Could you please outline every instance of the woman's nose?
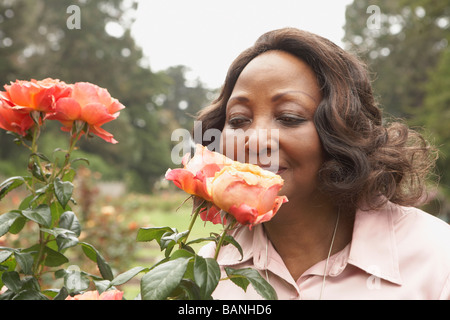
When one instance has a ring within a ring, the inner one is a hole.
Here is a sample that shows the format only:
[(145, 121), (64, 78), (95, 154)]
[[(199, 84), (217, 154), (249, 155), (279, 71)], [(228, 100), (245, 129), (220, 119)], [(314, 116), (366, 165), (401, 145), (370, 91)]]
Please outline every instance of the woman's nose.
[(278, 149), (279, 139), (279, 129), (267, 129), (259, 128), (257, 129), (248, 129), (245, 133), (245, 145), (249, 152), (259, 153), (266, 150), (270, 151)]
[(279, 162), (278, 156), (279, 146), (279, 130), (275, 128), (270, 128), (267, 126), (256, 126), (254, 122), (251, 127), (246, 129), (224, 129), (222, 132), (220, 144), (221, 152), (228, 157), (237, 161), (255, 164), (268, 167), (277, 166)]
[(272, 166), (278, 163), (279, 137), (279, 130), (274, 128), (266, 128), (259, 127), (255, 128), (249, 128), (245, 133), (245, 153), (247, 158), (245, 162), (257, 164), (261, 166)]

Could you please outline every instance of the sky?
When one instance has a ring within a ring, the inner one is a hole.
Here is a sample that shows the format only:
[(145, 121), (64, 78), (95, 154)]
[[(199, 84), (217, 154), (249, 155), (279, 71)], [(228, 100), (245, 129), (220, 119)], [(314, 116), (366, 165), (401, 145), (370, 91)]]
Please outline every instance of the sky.
[(294, 27), (312, 32), (325, 37), (342, 46), (341, 40), (344, 35), (343, 27), (345, 23), (345, 8), (354, 0), (139, 0), (138, 12), (132, 30), (133, 35), (138, 45), (143, 49), (151, 68), (155, 72), (177, 65), (185, 65), (191, 70), (187, 75), (189, 79), (199, 78), (205, 86), (212, 89), (220, 87), (224, 80), (229, 66), (239, 53), (252, 45), (260, 35), (268, 31), (284, 27)]

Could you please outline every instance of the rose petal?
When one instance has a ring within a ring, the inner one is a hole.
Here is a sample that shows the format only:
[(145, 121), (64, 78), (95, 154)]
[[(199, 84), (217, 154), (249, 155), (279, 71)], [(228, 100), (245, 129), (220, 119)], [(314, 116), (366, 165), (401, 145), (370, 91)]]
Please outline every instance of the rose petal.
[(200, 211), (200, 216), (203, 221), (209, 221), (213, 223), (214, 224), (225, 224), (226, 222), (225, 218), (223, 219), (222, 220), (221, 214), (221, 210), (215, 206), (211, 205), (204, 208)]
[(97, 126), (90, 126), (89, 129), (91, 133), (96, 135), (101, 138), (107, 142), (114, 144), (117, 144), (118, 142), (118, 141), (114, 139), (112, 134), (101, 128)]
[(188, 193), (194, 195), (198, 196), (208, 201), (212, 200), (209, 194), (208, 194), (206, 189), (204, 185), (204, 181), (195, 177), (192, 172), (185, 169), (172, 169), (174, 170), (169, 169), (165, 174), (165, 178), (170, 181), (173, 181), (176, 186)]
[(80, 119), (81, 115), (81, 107), (79, 103), (75, 99), (71, 98), (60, 98), (56, 104), (55, 109), (55, 114), (50, 114), (47, 118), (49, 119), (63, 121), (74, 121)]
[(240, 224), (245, 225), (253, 225), (255, 222), (258, 216), (258, 212), (255, 207), (250, 207), (250, 206), (244, 203), (239, 206), (234, 205), (230, 207), (229, 211), (228, 211)]
[(99, 296), (99, 300), (122, 300), (124, 292), (122, 292), (118, 290), (110, 290), (104, 292)]
[(103, 104), (97, 103), (90, 103), (86, 105), (81, 109), (81, 120), (82, 120), (91, 125), (101, 126), (106, 123), (115, 119), (114, 115), (109, 114), (107, 108)]

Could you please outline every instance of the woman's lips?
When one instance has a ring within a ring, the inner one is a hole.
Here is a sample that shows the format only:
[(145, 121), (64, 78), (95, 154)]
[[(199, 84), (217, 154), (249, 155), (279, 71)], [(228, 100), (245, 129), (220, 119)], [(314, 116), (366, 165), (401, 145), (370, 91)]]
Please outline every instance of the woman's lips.
[(278, 175), (280, 175), (288, 169), (285, 167), (279, 166), (275, 166), (259, 165), (262, 169), (269, 171)]

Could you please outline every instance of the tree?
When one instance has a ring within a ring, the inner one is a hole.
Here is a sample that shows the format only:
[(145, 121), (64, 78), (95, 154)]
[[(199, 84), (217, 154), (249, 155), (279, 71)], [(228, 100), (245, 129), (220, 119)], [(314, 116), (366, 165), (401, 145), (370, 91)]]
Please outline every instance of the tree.
[(435, 144), (440, 148), (441, 156), (438, 162), (438, 171), (442, 175), (440, 184), (444, 193), (450, 198), (450, 132), (449, 128), (450, 120), (450, 48), (448, 48), (443, 52), (437, 65), (430, 73), (429, 81), (426, 85), (425, 89), (426, 95), (424, 103), (422, 122), (430, 134), (435, 140)]
[[(80, 143), (82, 150), (100, 155), (104, 162), (104, 166), (113, 167), (116, 174), (113, 178), (129, 179), (130, 186), (141, 191), (148, 191), (153, 183), (170, 165), (170, 139), (161, 135), (160, 115), (158, 109), (153, 107), (155, 97), (159, 94), (164, 93), (168, 82), (164, 76), (152, 72), (146, 64), (142, 51), (136, 44), (130, 33), (137, 1), (113, 0), (89, 0), (76, 2), (67, 0), (0, 0), (0, 28), (2, 37), (0, 43), (0, 83), (7, 83), (16, 79), (42, 79), (48, 77), (57, 78), (70, 83), (85, 81), (91, 82), (108, 89), (112, 96), (118, 99), (127, 107), (111, 129), (119, 142), (117, 146), (107, 146), (94, 140), (90, 143)], [(9, 137), (1, 132), (0, 137), (2, 159), (15, 159), (17, 150)], [(68, 10), (76, 7), (80, 10)], [(79, 21), (75, 21), (77, 12)]]
[(199, 110), (204, 107), (210, 102), (213, 92), (205, 87), (199, 79), (191, 80), (187, 80), (188, 67), (181, 65), (170, 67), (163, 72), (169, 81), (167, 93), (158, 97), (161, 102), (161, 108), (173, 116), (172, 130), (176, 128), (182, 127), (189, 130), (193, 128), (194, 117)]
[[(428, 71), (436, 66), (441, 52), (447, 45), (447, 35), (449, 34), (450, 4), (448, 0), (441, 1), (429, 0), (406, 0), (396, 1), (380, 0), (375, 2), (367, 0), (356, 0), (347, 7), (344, 43), (346, 48), (359, 54), (369, 64), (370, 68), (375, 74), (374, 88), (379, 98), (381, 105), (387, 113), (397, 116), (411, 118), (421, 109), (425, 95), (425, 84), (429, 76)], [(378, 23), (372, 24), (372, 19), (376, 19)]]
[[(450, 80), (450, 0), (403, 0), (399, 1), (377, 0), (375, 6), (373, 1), (365, 0), (355, 0), (347, 9), (344, 41), (346, 49), (356, 52), (366, 61), (374, 75), (373, 88), (387, 117), (391, 115), (406, 118), (409, 124), (416, 127), (425, 127), (425, 133), (440, 150), (437, 172), (441, 177), (440, 183), (441, 191), (448, 198), (441, 204), (441, 208), (450, 207), (450, 147), (450, 138), (448, 126), (450, 119), (450, 97), (449, 92)], [(450, 218), (450, 212), (446, 213)]]

